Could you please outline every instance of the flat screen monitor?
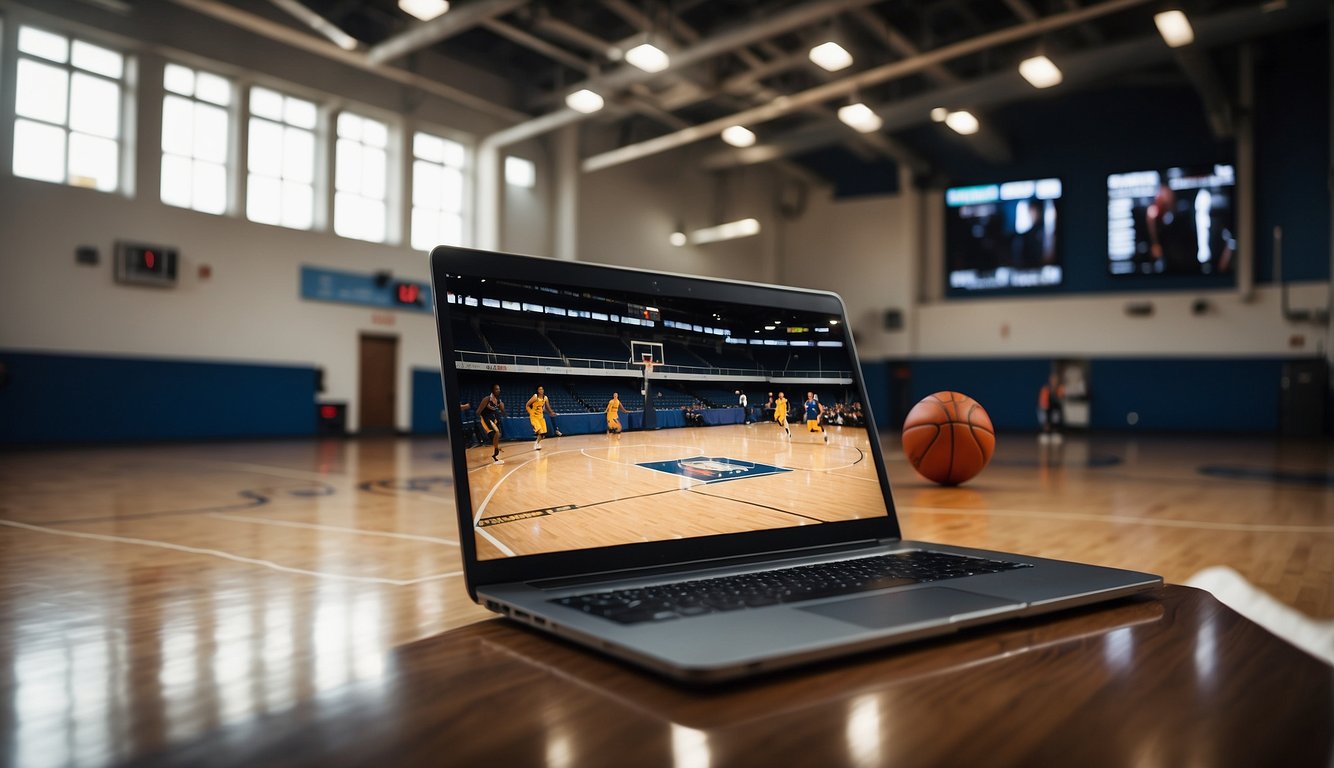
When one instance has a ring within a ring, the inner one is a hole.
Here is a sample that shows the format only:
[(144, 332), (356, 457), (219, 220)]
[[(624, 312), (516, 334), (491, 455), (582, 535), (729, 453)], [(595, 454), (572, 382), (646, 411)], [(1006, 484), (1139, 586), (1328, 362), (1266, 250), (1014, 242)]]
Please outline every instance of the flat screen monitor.
[(980, 291), (1011, 288), (1038, 288), (1061, 285), (1063, 275), (1058, 233), (1062, 184), (1060, 179), (1049, 178), (952, 188), (946, 190), (946, 260), (949, 288), (954, 291)]
[(1214, 275), (1232, 273), (1236, 250), (1235, 198), (1236, 180), (1234, 167), (1228, 163), (1113, 174), (1108, 177), (1108, 270), (1113, 275)]

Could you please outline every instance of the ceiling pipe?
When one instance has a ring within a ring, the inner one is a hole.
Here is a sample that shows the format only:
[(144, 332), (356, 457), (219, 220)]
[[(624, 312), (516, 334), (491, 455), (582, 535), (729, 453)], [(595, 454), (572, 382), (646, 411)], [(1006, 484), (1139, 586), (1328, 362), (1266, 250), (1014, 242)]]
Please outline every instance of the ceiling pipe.
[(431, 21), (416, 23), (406, 31), (370, 48), (367, 53), (368, 59), (375, 64), (383, 64), (466, 31), (490, 19), (496, 18), (527, 4), (527, 0), (483, 0), (453, 9)]
[(582, 165), (584, 172), (593, 172), (662, 152), (716, 135), (728, 126), (739, 123), (748, 125), (772, 120), (796, 110), (834, 98), (846, 96), (857, 90), (920, 71), (932, 66), (995, 46), (1038, 35), (1145, 4), (1152, 0), (1111, 0), (1077, 11), (1063, 13), (982, 35), (921, 54), (915, 57), (884, 65), (792, 95), (781, 97), (773, 102), (670, 134), (587, 158)]
[(349, 51), (357, 50), (360, 46), (360, 42), (345, 32), (328, 19), (309, 8), (297, 0), (270, 0), (274, 5), (298, 19), (331, 41), (341, 49)]
[(480, 25), (490, 31), (549, 58), (572, 69), (588, 73), (593, 67), (593, 63), (525, 31), (504, 22), (494, 19), (489, 19)]
[(170, 0), (176, 4), (196, 12), (233, 25), (260, 36), (349, 66), (367, 71), (388, 79), (435, 95), (478, 112), (512, 123), (528, 120), (529, 115), (497, 104), (439, 81), (397, 68), (371, 62), (364, 53), (346, 51), (327, 41), (311, 37), (290, 27), (239, 9), (216, 0)]

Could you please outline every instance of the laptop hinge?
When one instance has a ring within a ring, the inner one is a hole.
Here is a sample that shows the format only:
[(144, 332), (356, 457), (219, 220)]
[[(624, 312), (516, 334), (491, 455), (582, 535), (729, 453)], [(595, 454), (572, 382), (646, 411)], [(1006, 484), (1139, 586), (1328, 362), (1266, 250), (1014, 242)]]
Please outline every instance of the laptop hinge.
[(531, 581), (528, 585), (542, 589), (554, 589), (622, 580), (670, 573), (695, 571), (707, 568), (727, 567), (775, 560), (843, 553), (880, 546), (895, 541), (868, 539), (852, 542), (772, 551), (763, 554), (691, 561), (668, 565), (589, 573)]

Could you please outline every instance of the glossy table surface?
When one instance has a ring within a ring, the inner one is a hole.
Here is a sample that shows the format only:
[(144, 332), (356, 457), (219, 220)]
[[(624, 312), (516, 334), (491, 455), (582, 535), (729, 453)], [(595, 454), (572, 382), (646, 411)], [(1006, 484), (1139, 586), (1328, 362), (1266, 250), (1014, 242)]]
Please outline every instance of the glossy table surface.
[(389, 656), (382, 677), (330, 690), (278, 716), (259, 716), (147, 757), (145, 764), (275, 764), (639, 766), (814, 765), (1329, 766), (1334, 715), (1334, 671), (1226, 608), (1205, 592), (1170, 585), (1157, 592), (1104, 606), (1016, 622), (719, 688), (688, 689), (501, 620), (483, 621), (397, 648)]

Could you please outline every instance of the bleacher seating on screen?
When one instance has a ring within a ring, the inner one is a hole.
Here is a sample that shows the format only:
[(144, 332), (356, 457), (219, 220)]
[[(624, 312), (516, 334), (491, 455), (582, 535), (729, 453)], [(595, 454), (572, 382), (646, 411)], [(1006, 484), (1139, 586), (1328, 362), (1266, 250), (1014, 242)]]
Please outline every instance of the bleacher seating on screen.
[(455, 320), (451, 325), (455, 349), (460, 350), (478, 352), (487, 352), (486, 345), (469, 323)]
[(728, 349), (726, 345), (721, 351), (708, 347), (691, 346), (693, 350), (702, 358), (717, 368), (743, 369), (748, 370), (756, 368), (756, 362), (739, 349)]
[(493, 351), (500, 354), (542, 357), (555, 357), (559, 354), (549, 341), (534, 329), (495, 324), (488, 324), (483, 332)]
[(630, 359), (629, 347), (616, 336), (591, 334), (567, 331), (552, 330), (547, 333), (549, 338), (574, 367), (588, 367), (585, 361), (594, 360), (624, 362)]
[(664, 356), (666, 365), (690, 367), (712, 367), (709, 363), (684, 344), (669, 340), (663, 342)]

